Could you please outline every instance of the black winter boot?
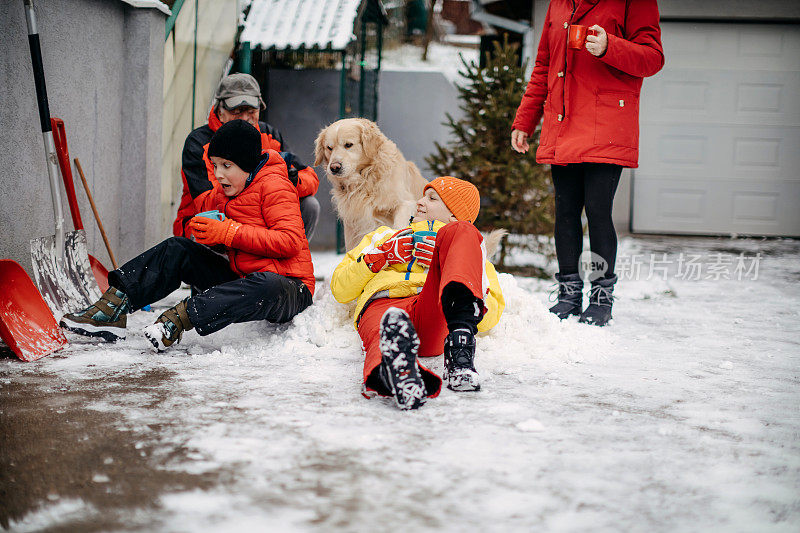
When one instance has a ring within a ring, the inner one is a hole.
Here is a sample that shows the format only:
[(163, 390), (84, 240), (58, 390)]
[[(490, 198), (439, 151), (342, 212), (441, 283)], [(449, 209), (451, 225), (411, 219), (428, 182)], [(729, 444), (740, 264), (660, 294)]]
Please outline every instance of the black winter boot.
[(426, 387), (417, 361), (417, 357), (420, 341), (409, 316), (405, 311), (392, 307), (385, 312), (381, 320), (380, 331), (380, 349), (382, 356), (382, 362), (381, 377), (385, 379), (394, 397), (396, 405), (403, 410), (410, 410), (420, 408), (426, 401)]
[(447, 383), (447, 387), (454, 391), (476, 391), (480, 390), (478, 374), (474, 366), (474, 360), (476, 348), (475, 336), (468, 329), (456, 329), (448, 334), (445, 340), (444, 351), (444, 365), (443, 380)]
[(581, 315), (579, 322), (600, 326), (606, 325), (612, 318), (613, 291), (614, 285), (617, 281), (618, 277), (614, 275), (610, 278), (602, 278), (591, 282), (591, 286), (589, 298), (589, 304), (586, 309)]
[(558, 284), (558, 302), (548, 310), (560, 319), (565, 319), (572, 315), (581, 315), (583, 282), (579, 273), (561, 275), (557, 273), (555, 277)]

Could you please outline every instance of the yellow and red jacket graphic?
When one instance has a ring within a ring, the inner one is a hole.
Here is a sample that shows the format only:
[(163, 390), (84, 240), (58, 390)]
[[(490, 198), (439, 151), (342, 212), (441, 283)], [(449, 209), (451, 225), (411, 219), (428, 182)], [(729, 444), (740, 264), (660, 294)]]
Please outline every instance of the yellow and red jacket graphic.
[[(415, 259), (408, 263), (388, 265), (377, 273), (373, 273), (364, 261), (358, 258), (383, 243), (399, 230), (382, 226), (365, 236), (357, 246), (346, 253), (344, 258), (334, 271), (331, 281), (331, 290), (335, 299), (341, 303), (346, 303), (357, 300), (353, 318), (356, 328), (362, 311), (369, 302), (376, 297), (402, 298), (412, 296), (420, 292), (427, 277), (428, 270), (417, 264)], [(486, 258), (485, 245), (481, 243), (480, 252), (484, 260), (483, 286), (485, 314), (478, 326), (479, 331), (488, 331), (498, 323), (505, 307), (505, 302), (495, 268)], [(421, 221), (412, 223), (409, 227), (414, 231), (437, 231), (446, 224), (439, 221), (432, 222)], [(462, 253), (477, 253), (466, 250)]]

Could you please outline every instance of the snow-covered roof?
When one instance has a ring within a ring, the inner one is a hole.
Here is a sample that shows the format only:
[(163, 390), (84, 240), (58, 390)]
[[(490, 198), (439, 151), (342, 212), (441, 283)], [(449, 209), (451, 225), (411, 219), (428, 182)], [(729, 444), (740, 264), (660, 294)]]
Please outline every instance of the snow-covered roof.
[(158, 10), (168, 16), (172, 13), (170, 9), (162, 2), (158, 0), (121, 0), (125, 3), (137, 8), (153, 8)]
[(353, 31), (359, 8), (364, 0), (253, 0), (240, 41), (249, 43), (252, 48), (284, 50), (290, 49), (313, 48), (343, 50), (355, 37)]

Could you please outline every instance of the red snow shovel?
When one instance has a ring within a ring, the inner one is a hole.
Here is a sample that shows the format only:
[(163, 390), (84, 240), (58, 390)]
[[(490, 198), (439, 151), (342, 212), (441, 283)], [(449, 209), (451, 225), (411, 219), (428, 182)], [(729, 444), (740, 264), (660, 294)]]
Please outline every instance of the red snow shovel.
[(0, 293), (0, 338), (22, 361), (33, 361), (60, 349), (67, 345), (67, 340), (54, 318), (52, 313), (35, 286), (21, 266), (13, 260), (1, 259), (0, 264), (0, 285), (3, 289)]
[(33, 273), (41, 293), (54, 315), (58, 316), (87, 307), (100, 297), (99, 289), (92, 273), (86, 248), (86, 234), (81, 230), (65, 232), (63, 225), (63, 215), (60, 196), (60, 187), (57, 176), (58, 171), (57, 158), (50, 120), (42, 57), (32, 0), (24, 0), (29, 42), (41, 129), (43, 138), (54, 213), (55, 234), (31, 240), (31, 253)]
[[(51, 122), (54, 140), (63, 182), (67, 196), (74, 228), (76, 230), (84, 230), (75, 191), (68, 149), (65, 127), (63, 120), (58, 118), (50, 118)], [(101, 291), (105, 291), (109, 287), (108, 280), (108, 270), (103, 266), (99, 260), (90, 254), (88, 254), (90, 266), (99, 287)]]

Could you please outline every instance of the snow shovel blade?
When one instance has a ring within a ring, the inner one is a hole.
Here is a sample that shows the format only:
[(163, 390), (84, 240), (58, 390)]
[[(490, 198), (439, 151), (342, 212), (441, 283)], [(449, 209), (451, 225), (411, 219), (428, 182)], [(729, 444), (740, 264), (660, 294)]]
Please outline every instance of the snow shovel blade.
[(84, 230), (65, 233), (64, 253), (62, 258), (56, 251), (55, 236), (48, 236), (31, 240), (31, 254), (35, 279), (43, 298), (58, 320), (65, 314), (83, 309), (100, 299), (100, 293), (89, 262)]
[(13, 260), (0, 260), (0, 333), (0, 338), (22, 361), (33, 361), (56, 351), (67, 345), (67, 340), (55, 320), (52, 313), (23, 268)]

